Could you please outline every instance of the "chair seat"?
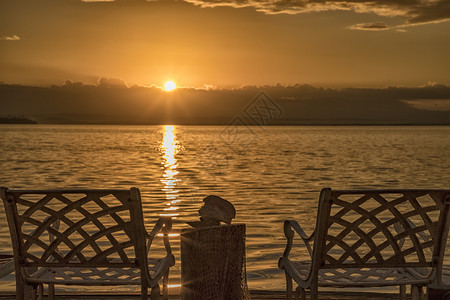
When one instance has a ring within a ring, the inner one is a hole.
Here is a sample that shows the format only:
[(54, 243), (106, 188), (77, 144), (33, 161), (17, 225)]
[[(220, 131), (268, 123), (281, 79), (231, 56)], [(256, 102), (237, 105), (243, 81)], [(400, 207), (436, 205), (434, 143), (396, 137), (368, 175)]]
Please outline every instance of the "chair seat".
[[(318, 282), (319, 286), (327, 286), (334, 287), (338, 286), (343, 287), (381, 286), (398, 285), (416, 283), (427, 283), (430, 281), (429, 272), (423, 268), (419, 269), (403, 268), (394, 267), (392, 268), (345, 268), (319, 269)], [(297, 261), (290, 261), (291, 264), (302, 278), (306, 279), (309, 274), (311, 266), (311, 262)]]
[[(110, 267), (45, 267), (40, 269), (27, 278), (27, 282), (36, 284), (39, 283), (49, 283), (71, 285), (141, 285), (141, 278), (140, 269), (137, 267), (116, 267), (118, 268)], [(169, 263), (167, 258), (155, 260), (149, 260), (149, 270), (151, 275), (156, 275), (163, 265)]]

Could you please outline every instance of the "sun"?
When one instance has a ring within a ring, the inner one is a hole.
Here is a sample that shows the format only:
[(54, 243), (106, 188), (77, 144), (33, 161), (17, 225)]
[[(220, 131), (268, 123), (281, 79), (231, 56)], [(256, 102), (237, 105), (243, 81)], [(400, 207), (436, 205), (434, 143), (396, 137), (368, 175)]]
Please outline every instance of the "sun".
[(172, 81), (167, 81), (164, 86), (165, 90), (167, 91), (171, 91), (175, 89), (176, 89), (176, 84)]

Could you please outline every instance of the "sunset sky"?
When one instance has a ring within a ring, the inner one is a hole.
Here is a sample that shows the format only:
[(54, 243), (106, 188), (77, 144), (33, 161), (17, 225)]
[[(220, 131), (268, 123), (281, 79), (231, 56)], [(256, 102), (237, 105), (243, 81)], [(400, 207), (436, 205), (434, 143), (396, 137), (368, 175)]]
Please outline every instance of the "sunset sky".
[(450, 85), (450, 4), (448, 0), (376, 0), (372, 1), (342, 0), (331, 2), (320, 0), (217, 0), (155, 1), (133, 0), (99, 1), (63, 0), (0, 0), (0, 81), (6, 84), (20, 84), (40, 86), (61, 85), (67, 80), (95, 85), (101, 77), (124, 82), (129, 86), (163, 86), (167, 80), (173, 80), (179, 86), (232, 88), (246, 85), (307, 84), (337, 88), (353, 87), (418, 86), (431, 82)]

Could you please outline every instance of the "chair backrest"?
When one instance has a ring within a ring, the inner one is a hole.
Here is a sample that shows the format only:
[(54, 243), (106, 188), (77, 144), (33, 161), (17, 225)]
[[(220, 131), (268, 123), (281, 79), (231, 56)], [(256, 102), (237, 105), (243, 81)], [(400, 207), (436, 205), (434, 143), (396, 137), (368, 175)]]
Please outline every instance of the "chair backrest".
[(146, 274), (142, 268), (147, 268), (147, 255), (145, 243), (145, 230), (143, 220), (141, 199), (139, 190), (135, 187), (128, 190), (10, 190), (1, 187), (0, 195), (4, 202), (6, 214), (13, 244), (14, 255), (19, 267), (67, 266), (78, 267), (141, 267), (141, 273)]
[(449, 227), (450, 190), (366, 190), (356, 191), (334, 190), (328, 188), (322, 190), (320, 198), (318, 215), (313, 263), (319, 268), (350, 268), (383, 267), (419, 267), (442, 268), (444, 254)]

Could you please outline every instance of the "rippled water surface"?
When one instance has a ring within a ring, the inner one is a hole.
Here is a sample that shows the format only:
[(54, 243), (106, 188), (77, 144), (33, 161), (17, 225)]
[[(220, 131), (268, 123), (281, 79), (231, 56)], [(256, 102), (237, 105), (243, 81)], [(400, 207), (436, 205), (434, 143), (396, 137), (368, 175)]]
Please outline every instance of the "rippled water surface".
[[(283, 219), (297, 219), (309, 234), (314, 230), (318, 197), (321, 187), (331, 187), (337, 189), (372, 188), (450, 188), (450, 127), (277, 127), (175, 126), (81, 126), (59, 125), (0, 125), (0, 185), (14, 189), (75, 188), (128, 188), (134, 186), (141, 189), (146, 225), (150, 229), (159, 214), (175, 215), (176, 229), (185, 228), (183, 221), (195, 219), (204, 197), (210, 194), (218, 195), (232, 202), (237, 208), (236, 222), (247, 223), (247, 274), (250, 289), (284, 289), (284, 276), (277, 266), (277, 261), (284, 249), (285, 243), (282, 232)], [(0, 253), (11, 252), (9, 234), (1, 205), (0, 213)], [(10, 275), (1, 282), (2, 290), (13, 289), (14, 276)], [(175, 255), (179, 259), (179, 241), (174, 237)], [(178, 260), (173, 274), (179, 272), (180, 265)], [(446, 264), (450, 264), (450, 260), (447, 253)]]

